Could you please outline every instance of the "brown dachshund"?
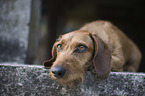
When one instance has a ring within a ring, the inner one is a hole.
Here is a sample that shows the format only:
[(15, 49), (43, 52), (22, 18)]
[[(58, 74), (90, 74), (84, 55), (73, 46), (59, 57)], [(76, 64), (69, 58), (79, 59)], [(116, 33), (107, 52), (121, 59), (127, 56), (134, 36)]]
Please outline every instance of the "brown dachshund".
[(122, 32), (108, 21), (97, 21), (87, 24), (81, 28), (79, 30), (68, 33), (59, 37), (59, 38), (55, 43), (52, 50), (52, 55), (53, 57), (51, 59), (44, 62), (44, 66), (47, 68), (51, 68), (50, 70), (50, 74), (51, 78), (57, 81), (61, 84), (65, 86), (74, 86), (76, 82), (80, 81), (84, 79), (84, 75), (87, 70), (89, 70), (93, 73), (94, 73), (99, 77), (107, 77), (111, 70), (112, 71), (122, 71), (124, 70), (136, 72), (138, 69), (140, 62), (141, 58), (141, 54), (139, 50), (135, 44)]

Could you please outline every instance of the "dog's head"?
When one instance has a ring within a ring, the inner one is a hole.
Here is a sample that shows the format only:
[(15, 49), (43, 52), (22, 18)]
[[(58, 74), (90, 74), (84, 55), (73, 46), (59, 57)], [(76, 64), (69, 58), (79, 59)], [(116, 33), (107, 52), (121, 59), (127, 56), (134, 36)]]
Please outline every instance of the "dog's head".
[[(97, 74), (98, 77), (103, 77), (107, 76), (110, 71), (111, 55), (111, 53), (107, 45), (98, 37), (85, 31), (76, 31), (60, 36), (59, 38), (55, 43), (52, 50), (52, 55), (53, 57), (51, 59), (44, 62), (44, 66), (47, 68), (50, 68), (50, 74), (51, 78), (57, 81), (61, 84), (65, 86), (74, 86), (75, 83), (81, 80), (83, 81), (85, 72), (89, 69), (93, 73)], [(90, 66), (92, 66), (95, 68), (90, 68)]]

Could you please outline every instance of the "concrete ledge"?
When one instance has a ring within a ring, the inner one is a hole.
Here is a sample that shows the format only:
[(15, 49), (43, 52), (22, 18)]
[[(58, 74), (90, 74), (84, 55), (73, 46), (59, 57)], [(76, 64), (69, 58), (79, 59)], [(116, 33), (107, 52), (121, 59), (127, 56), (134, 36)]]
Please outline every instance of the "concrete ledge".
[(129, 95), (136, 96), (145, 96), (145, 74), (143, 73), (135, 73), (115, 72), (111, 72), (108, 78), (102, 81), (97, 78), (89, 72), (88, 71), (85, 77), (85, 80), (83, 84), (79, 84), (75, 87), (71, 89), (72, 88), (66, 88), (61, 86), (57, 83), (49, 78), (49, 71), (48, 69), (44, 69), (43, 66), (22, 65), (8, 64), (0, 64), (0, 96), (101, 96), (118, 95), (125, 96)]

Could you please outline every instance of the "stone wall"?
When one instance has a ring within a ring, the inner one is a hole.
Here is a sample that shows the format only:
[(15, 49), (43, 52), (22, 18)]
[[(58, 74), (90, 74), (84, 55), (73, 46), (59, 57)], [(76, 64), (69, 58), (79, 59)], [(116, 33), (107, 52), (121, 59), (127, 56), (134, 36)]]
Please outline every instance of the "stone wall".
[(17, 62), (24, 62), (24, 60), (26, 56), (26, 52), (28, 40), (29, 29), (30, 15), (31, 4), (31, 0), (0, 0), (0, 62), (6, 62), (10, 61)]
[(29, 65), (11, 64), (6, 63), (4, 64), (0, 64), (0, 95), (3, 96), (108, 96), (112, 95), (127, 96), (145, 96), (145, 74), (143, 73), (137, 73), (117, 72), (111, 72), (107, 79), (103, 80), (100, 80), (93, 75), (89, 72), (86, 73), (85, 80), (84, 82), (77, 85), (76, 87), (72, 88), (67, 88), (63, 87), (54, 81), (50, 79), (49, 75), (49, 71), (48, 69), (44, 69), (43, 66)]

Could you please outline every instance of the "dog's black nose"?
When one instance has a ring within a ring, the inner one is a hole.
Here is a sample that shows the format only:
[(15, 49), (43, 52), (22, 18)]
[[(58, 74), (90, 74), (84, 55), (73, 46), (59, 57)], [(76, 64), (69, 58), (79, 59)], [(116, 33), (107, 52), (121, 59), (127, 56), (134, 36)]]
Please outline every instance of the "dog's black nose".
[(64, 67), (60, 66), (55, 66), (52, 70), (53, 75), (58, 78), (62, 78), (66, 72), (66, 69)]

